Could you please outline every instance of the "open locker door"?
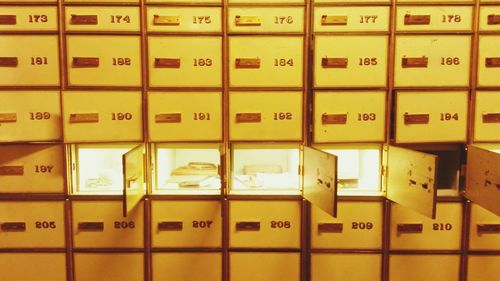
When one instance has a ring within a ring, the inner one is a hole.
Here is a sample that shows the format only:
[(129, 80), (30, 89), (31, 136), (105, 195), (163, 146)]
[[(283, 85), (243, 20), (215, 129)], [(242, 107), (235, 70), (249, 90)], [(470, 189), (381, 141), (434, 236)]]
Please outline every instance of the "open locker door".
[(138, 205), (142, 199), (146, 191), (145, 176), (145, 145), (139, 145), (122, 155), (123, 171), (123, 180), (124, 184), (123, 193), (123, 216), (126, 217), (128, 213)]
[(399, 204), (412, 209), (435, 220), (436, 212), (436, 204), (437, 190), (436, 185), (438, 156), (398, 147), (386, 145), (384, 149), (387, 153), (386, 173), (387, 187), (387, 198)]
[(500, 154), (492, 151), (473, 146), (468, 146), (467, 159), (466, 179), (465, 196), (472, 201), (499, 216), (500, 216)]
[(303, 147), (303, 160), (302, 189), (303, 197), (317, 207), (318, 207), (332, 216), (336, 218), (337, 204), (337, 156), (309, 147)]

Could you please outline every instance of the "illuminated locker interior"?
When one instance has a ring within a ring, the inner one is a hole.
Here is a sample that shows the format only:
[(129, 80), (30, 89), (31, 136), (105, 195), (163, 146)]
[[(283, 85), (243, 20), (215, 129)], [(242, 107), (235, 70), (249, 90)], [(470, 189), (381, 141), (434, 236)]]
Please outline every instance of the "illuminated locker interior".
[(499, 279), (500, 247), (500, 0), (24, 0), (18, 1), (0, 0), (0, 268), (6, 281), (174, 280), (241, 281), (411, 280), (476, 281)]

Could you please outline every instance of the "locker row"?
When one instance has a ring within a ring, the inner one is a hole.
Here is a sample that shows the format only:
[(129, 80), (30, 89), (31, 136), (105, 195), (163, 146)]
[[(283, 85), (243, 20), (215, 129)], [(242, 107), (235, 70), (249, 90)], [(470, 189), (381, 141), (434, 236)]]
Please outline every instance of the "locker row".
[[(246, 7), (228, 7), (226, 26), (229, 33), (305, 33), (305, 7)], [(107, 32), (120, 33), (141, 32), (141, 16), (140, 7), (121, 6), (99, 6), (98, 8), (90, 6), (66, 6), (62, 15), (65, 32)], [(427, 31), (472, 32), (474, 20), (474, 6), (443, 6), (400, 6), (396, 8), (395, 32)], [(145, 14), (146, 32), (205, 33), (221, 33), (224, 22), (221, 7), (173, 7), (147, 6)], [(313, 9), (313, 32), (390, 32), (390, 6), (345, 6), (329, 7), (321, 6)], [(0, 24), (0, 31), (29, 31), (38, 32), (55, 31), (59, 30), (57, 7), (45, 6), (3, 6)], [(498, 6), (480, 6), (479, 11), (478, 31), (500, 31), (499, 23)]]
[[(384, 240), (388, 240), (388, 250), (408, 253), (418, 251), (463, 251), (464, 243), (469, 251), (500, 251), (500, 217), (472, 203), (470, 217), (464, 218), (464, 204), (459, 201), (442, 201), (437, 203), (438, 213), (435, 219), (431, 219), (399, 204), (391, 203), (390, 218), (385, 218), (384, 201), (339, 201), (337, 219), (311, 204), (310, 226), (305, 225), (302, 200), (229, 200), (229, 202), (217, 200), (163, 200), (153, 199), (147, 203), (150, 209), (146, 218), (143, 202), (123, 218), (121, 201), (100, 200), (94, 201), (83, 200), (61, 201), (2, 201), (0, 220), (0, 249), (63, 249), (69, 247), (76, 249), (142, 249), (149, 245), (155, 249), (185, 249), (244, 249), (251, 252), (257, 249), (298, 251), (305, 246), (303, 239), (305, 228), (310, 232), (310, 246), (313, 251), (329, 250), (381, 252), (384, 248)], [(72, 244), (68, 244), (66, 233), (70, 233)], [(464, 235), (468, 231), (468, 241)], [(389, 232), (383, 232), (386, 226)], [(227, 230), (222, 226), (227, 223)]]
[[(223, 64), (227, 65), (229, 76), (229, 87), (236, 88), (245, 87), (264, 88), (268, 87), (303, 88), (306, 65), (304, 63), (304, 36), (230, 36), (228, 58), (223, 62), (222, 36), (147, 36), (147, 61), (141, 60), (141, 37), (132, 35), (68, 35), (65, 39), (66, 47), (63, 71), (59, 68), (59, 43), (57, 35), (5, 35), (0, 38), (0, 87), (58, 87), (62, 84), (68, 87), (104, 87), (139, 88), (143, 83), (143, 75), (149, 88), (223, 88)], [(389, 66), (389, 35), (319, 35), (314, 37), (313, 77), (315, 88), (388, 88), (388, 70), (394, 70), (394, 86), (398, 88), (417, 87), (470, 87), (471, 68), (477, 74), (477, 87), (499, 87), (500, 63), (498, 47), (500, 40), (498, 35), (480, 35), (477, 69), (473, 68), (471, 62), (472, 39), (470, 35), (396, 35), (394, 64)], [(64, 72), (64, 82), (60, 82), (60, 70)]]
[[(0, 91), (0, 142), (40, 141), (62, 141), (68, 143), (134, 141), (166, 142), (223, 141), (223, 96), (221, 92), (149, 92), (143, 95), (140, 91), (62, 91), (9, 91)], [(474, 93), (473, 113), (469, 112), (471, 100), (469, 91), (395, 91), (392, 98), (394, 105), (392, 124), (395, 143), (443, 143), (448, 142), (465, 143), (468, 138), (468, 128), (474, 129), (471, 139), (475, 142), (500, 142), (500, 91), (478, 91)], [(387, 91), (314, 91), (312, 99), (312, 130), (314, 143), (344, 143), (367, 142), (382, 143), (386, 140), (387, 125)], [(304, 110), (303, 93), (299, 91), (230, 91), (229, 95), (228, 118), (229, 141), (301, 141), (303, 137)], [(143, 137), (145, 131), (147, 138)]]
[[(284, 280), (296, 281), (305, 280), (317, 281), (340, 280), (360, 280), (417, 281), (422, 280), (445, 281), (461, 281), (495, 280), (499, 273), (498, 266), (500, 255), (465, 255), (467, 270), (460, 270), (461, 256), (450, 254), (434, 255), (430, 254), (412, 255), (393, 254), (385, 261), (381, 254), (315, 253), (310, 254), (310, 276), (300, 278), (305, 270), (301, 266), (301, 253), (266, 253), (228, 252), (227, 271), (223, 269), (226, 264), (221, 252), (167, 252), (154, 252), (147, 256), (143, 253), (74, 253), (69, 260), (64, 253), (0, 253), (0, 267), (6, 280), (77, 281), (105, 280), (110, 281), (128, 280), (133, 281), (151, 280), (156, 281), (176, 281), (197, 280), (216, 281), (229, 280), (234, 281), (259, 280), (263, 281)], [(383, 274), (383, 270), (388, 270), (388, 277)], [(72, 267), (65, 266), (71, 260)], [(228, 273), (226, 278), (224, 272)]]

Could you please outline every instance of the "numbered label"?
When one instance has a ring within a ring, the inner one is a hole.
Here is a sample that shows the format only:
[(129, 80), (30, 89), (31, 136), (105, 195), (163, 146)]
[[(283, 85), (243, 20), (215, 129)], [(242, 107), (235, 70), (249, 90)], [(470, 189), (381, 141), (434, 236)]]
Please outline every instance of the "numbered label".
[(274, 19), (274, 24), (292, 24), (294, 21), (292, 16), (275, 16)]
[(120, 58), (112, 58), (112, 65), (117, 66), (130, 66), (131, 64), (131, 60), (130, 58), (122, 57)]
[(193, 120), (198, 121), (209, 121), (210, 119), (210, 113), (194, 113)]
[(288, 120), (292, 120), (293, 118), (293, 114), (290, 112), (276, 112), (275, 111), (273, 120), (279, 120), (277, 121)]
[(363, 23), (376, 23), (376, 21), (378, 18), (378, 16), (376, 15), (360, 15), (360, 21), (358, 22)]
[(112, 117), (111, 119), (116, 121), (131, 120), (132, 120), (133, 116), (131, 113), (124, 113), (121, 112), (117, 113), (112, 113)]
[(29, 112), (30, 120), (49, 120), (51, 118), (51, 114), (48, 112)]
[(130, 23), (131, 21), (130, 16), (126, 15), (125, 16), (121, 15), (111, 15), (111, 23)]
[(36, 221), (35, 224), (35, 228), (38, 229), (56, 229), (56, 225), (55, 221)]
[(374, 113), (358, 113), (358, 121), (375, 121), (376, 119), (376, 114)]
[(47, 57), (31, 57), (31, 65), (46, 65), (48, 64), (48, 60)]
[(114, 224), (114, 228), (117, 229), (134, 229), (135, 227), (135, 222), (133, 221), (115, 221)]
[(192, 227), (195, 228), (210, 228), (213, 222), (214, 221), (208, 220), (194, 220), (196, 221), (192, 221)]
[(377, 58), (359, 58), (359, 65), (362, 66), (374, 66), (378, 64), (378, 62)]
[(453, 229), (453, 228), (452, 224), (448, 223), (434, 223), (433, 226), (433, 230), (436, 231), (449, 231)]
[(212, 21), (210, 16), (193, 16), (193, 24), (210, 24)]
[(354, 230), (369, 230), (373, 229), (373, 223), (371, 222), (352, 222), (352, 224), (351, 228)]
[(445, 23), (458, 23), (462, 21), (461, 15), (456, 14), (453, 14), (449, 15), (442, 15), (442, 22)]
[(294, 61), (293, 59), (279, 58), (275, 58), (274, 61), (274, 66), (281, 67), (292, 66), (294, 65)]
[(48, 22), (48, 16), (46, 15), (40, 14), (42, 15), (29, 15), (28, 18), (29, 23), (37, 23), (44, 22), (42, 23)]
[(441, 65), (447, 65), (451, 66), (454, 65), (460, 65), (460, 59), (457, 57), (441, 57)]
[(283, 221), (280, 220), (276, 221), (271, 221), (270, 223), (270, 227), (273, 228), (284, 229), (284, 228), (288, 229), (291, 228), (291, 222), (289, 221)]
[(213, 60), (208, 58), (195, 58), (194, 60), (194, 64), (192, 64), (196, 67), (209, 67), (213, 65)]
[(459, 120), (459, 116), (458, 113), (441, 113), (440, 116), (440, 121), (457, 121)]
[(38, 173), (51, 173), (54, 167), (53, 165), (36, 165), (35, 168), (35, 172)]

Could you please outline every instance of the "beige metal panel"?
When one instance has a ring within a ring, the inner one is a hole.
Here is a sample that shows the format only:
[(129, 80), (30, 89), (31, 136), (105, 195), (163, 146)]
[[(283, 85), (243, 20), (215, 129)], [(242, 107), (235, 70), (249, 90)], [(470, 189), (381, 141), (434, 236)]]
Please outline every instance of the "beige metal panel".
[(0, 86), (59, 86), (59, 64), (58, 39), (57, 35), (2, 35), (0, 38)]
[(468, 146), (467, 157), (466, 184), (465, 195), (467, 198), (480, 205), (499, 216), (500, 216), (500, 207), (498, 203), (500, 199), (500, 153), (472, 146)]
[(500, 263), (500, 255), (483, 255), (485, 256), (477, 255), (468, 255), (467, 262), (468, 260), (467, 271), (467, 280), (482, 281), (488, 281), (497, 279), (500, 274), (500, 267), (498, 266)]
[(465, 142), (467, 135), (468, 105), (469, 95), (467, 91), (455, 92), (404, 92), (398, 91), (396, 94), (396, 130), (395, 139), (397, 143), (452, 142)]
[(359, 2), (368, 3), (388, 3), (392, 1), (388, 0), (313, 0), (315, 4), (316, 3), (338, 3), (361, 3)]
[(303, 104), (303, 93), (298, 91), (296, 92), (283, 91), (277, 92), (271, 92), (267, 91), (263, 92), (230, 92), (229, 95), (229, 132), (231, 140), (302, 140)]
[[(311, 247), (314, 249), (381, 249), (382, 245), (383, 202), (338, 202), (337, 218), (332, 218), (318, 208), (313, 207), (311, 215)], [(355, 279), (359, 281), (365, 279)]]
[(72, 201), (72, 211), (73, 235), (74, 247), (79, 248), (114, 248), (133, 247), (140, 248), (144, 247), (144, 213), (143, 204), (141, 204), (132, 211), (127, 217), (123, 217), (122, 212), (122, 201)]
[(500, 110), (498, 106), (500, 103), (500, 91), (476, 91), (475, 108), (474, 133), (474, 141), (481, 142), (496, 142), (500, 141)]
[(398, 35), (396, 38), (394, 83), (396, 87), (429, 87), (448, 86), (465, 87), (469, 85), (470, 58), (471, 37), (467, 35), (416, 35), (412, 36), (404, 35)]
[(304, 0), (228, 0), (228, 3), (231, 4), (239, 4), (243, 3), (248, 4), (293, 4), (303, 4), (304, 2)]
[(64, 193), (64, 154), (62, 145), (36, 145), (21, 144), (17, 145), (4, 145), (0, 146), (0, 193)]
[(66, 37), (68, 84), (70, 86), (110, 86), (133, 87), (141, 86), (141, 40), (140, 36), (98, 35), (69, 35)]
[(165, 4), (176, 3), (180, 3), (199, 4), (206, 4), (204, 3), (211, 4), (222, 4), (222, 0), (145, 0), (146, 3), (161, 3)]
[(58, 31), (57, 7), (43, 6), (29, 6), (24, 7), (20, 6), (3, 6), (0, 16), (0, 31)]
[(62, 139), (60, 97), (60, 92), (56, 91), (10, 91), (0, 93), (0, 141), (54, 141)]
[(482, 87), (496, 87), (500, 86), (500, 82), (498, 78), (500, 75), (500, 52), (498, 48), (500, 41), (500, 35), (492, 35), (490, 36), (484, 35), (479, 36), (478, 59), (477, 82), (477, 86)]
[[(395, 0), (395, 2), (400, 3), (406, 3), (410, 2), (412, 3), (419, 2), (432, 4), (430, 3), (448, 3), (452, 4), (457, 3), (467, 3), (467, 2), (471, 3), (474, 1), (472, 0), (432, 0), (417, 0), (419, 1), (413, 0)], [(486, 1), (484, 0), (479, 0), (482, 1)], [(495, 1), (497, 0), (493, 0)]]
[(341, 142), (383, 142), (385, 138), (386, 108), (386, 91), (336, 92), (324, 92), (316, 91), (314, 94), (314, 143)]
[(102, 280), (111, 281), (120, 281), (124, 280), (131, 281), (144, 281), (144, 253), (76, 253), (73, 255), (74, 261), (74, 281)]
[(477, 204), (472, 204), (471, 211), (470, 223), (469, 236), (469, 250), (500, 250), (500, 216), (496, 215)]
[(393, 204), (391, 210), (391, 242), (390, 247), (394, 250), (459, 250), (461, 244), (462, 222), (462, 204), (458, 202), (449, 203), (441, 202), (437, 204), (437, 216), (434, 220), (424, 216), (403, 206), (397, 204)]
[(479, 9), (479, 30), (482, 31), (500, 31), (500, 6), (481, 6)]
[(437, 190), (436, 186), (437, 172), (437, 156), (420, 152), (393, 146), (385, 146), (384, 150), (387, 154), (386, 175), (387, 173), (387, 198), (406, 207), (414, 210), (430, 218), (435, 218), (436, 214), (436, 202)]
[[(368, 35), (356, 36), (315, 36), (314, 72), (314, 87), (385, 87), (387, 84), (387, 58), (388, 54), (387, 50), (389, 37), (384, 35), (366, 36)], [(371, 48), (366, 48), (367, 44)]]
[(152, 279), (156, 281), (178, 281), (195, 280), (218, 281), (222, 280), (222, 253), (201, 253), (192, 252), (188, 253), (152, 253)]
[(401, 31), (472, 31), (473, 21), (473, 6), (400, 6), (397, 8), (396, 25), (396, 30)]
[(0, 270), (2, 273), (2, 279), (7, 280), (26, 280), (49, 281), (66, 281), (67, 276), (66, 267), (66, 253), (0, 253)]
[(64, 201), (48, 201), (18, 202), (4, 202), (0, 202), (0, 248), (64, 248), (66, 244), (65, 241), (65, 205)]
[(444, 281), (459, 281), (460, 255), (390, 255), (389, 260), (389, 280), (394, 281), (419, 281), (423, 280)]
[(230, 223), (229, 244), (230, 247), (263, 248), (300, 248), (301, 222), (301, 201), (245, 201), (235, 200), (229, 202), (229, 225)]
[(148, 92), (148, 117), (149, 139), (152, 141), (213, 141), (222, 139), (222, 92)]
[(66, 31), (101, 31), (124, 32), (140, 32), (140, 11), (139, 7), (99, 7), (97, 10), (96, 7), (66, 6), (65, 9), (65, 23)]
[(218, 36), (197, 37), (175, 36), (150, 36), (148, 39), (149, 73), (149, 85), (153, 87), (222, 87), (222, 39)]
[[(83, 4), (94, 3), (134, 3), (139, 4), (139, 0), (60, 0), (63, 1), (66, 3), (79, 3)], [(24, 0), (22, 1), (26, 1), (28, 0)]]
[[(344, 7), (314, 7), (314, 32), (356, 32), (379, 31), (389, 31), (390, 11), (389, 7), (384, 7), (380, 6), (376, 7), (365, 6), (361, 7)], [(369, 46), (370, 44), (366, 43), (362, 45)]]
[(222, 32), (222, 9), (218, 7), (154, 7), (147, 7), (147, 27), (148, 31), (171, 32)]
[(221, 247), (222, 243), (222, 214), (220, 201), (183, 201), (152, 201), (152, 247), (187, 248), (212, 248)]
[(268, 32), (304, 32), (304, 19), (305, 19), (303, 7), (231, 7), (228, 11), (228, 32), (249, 32), (253, 33)]
[(249, 280), (270, 281), (282, 280), (293, 281), (300, 281), (300, 253), (243, 253), (229, 252), (229, 261), (230, 265), (229, 274), (231, 281), (245, 281)]
[(311, 256), (311, 281), (349, 280), (373, 280), (371, 281), (381, 280), (382, 256), (378, 254), (347, 254), (313, 253)]
[(303, 83), (303, 36), (274, 36), (270, 37), (262, 36), (252, 36), (248, 37), (238, 36), (229, 37), (229, 81), (231, 87), (302, 87)]
[(66, 142), (125, 141), (138, 141), (142, 140), (142, 92), (90, 91), (66, 91), (62, 93), (63, 101), (64, 131), (64, 138)]

